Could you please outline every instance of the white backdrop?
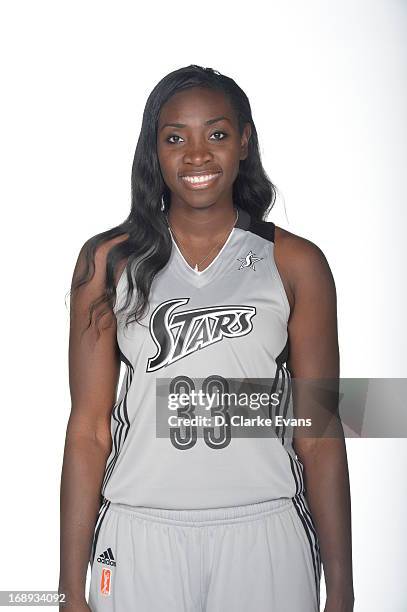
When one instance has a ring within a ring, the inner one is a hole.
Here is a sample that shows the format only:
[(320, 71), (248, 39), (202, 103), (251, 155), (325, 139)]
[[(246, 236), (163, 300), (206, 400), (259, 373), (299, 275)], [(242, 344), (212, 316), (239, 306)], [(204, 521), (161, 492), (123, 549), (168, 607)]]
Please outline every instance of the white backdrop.
[[(1, 307), (2, 319), (3, 393), (0, 450), (2, 492), (0, 530), (2, 565), (0, 589), (56, 590), (58, 581), (59, 521), (59, 482), (65, 432), (70, 406), (67, 360), (69, 315), (64, 302), (79, 249), (87, 238), (120, 222), (128, 213), (130, 198), (130, 170), (146, 97), (158, 80), (172, 70), (193, 63), (210, 66), (234, 78), (249, 96), (260, 140), (264, 166), (281, 193), (270, 218), (278, 224), (317, 243), (327, 256), (337, 285), (342, 377), (407, 377), (405, 312), (406, 212), (406, 156), (407, 61), (406, 46), (407, 4), (401, 0), (290, 0), (193, 4), (183, 1), (146, 3), (90, 1), (8, 1), (1, 4), (0, 24), (1, 80), (1, 182), (2, 223), (1, 256), (3, 275)], [(355, 612), (406, 611), (407, 594), (402, 585), (407, 559), (405, 515), (407, 440), (347, 440), (352, 490)]]

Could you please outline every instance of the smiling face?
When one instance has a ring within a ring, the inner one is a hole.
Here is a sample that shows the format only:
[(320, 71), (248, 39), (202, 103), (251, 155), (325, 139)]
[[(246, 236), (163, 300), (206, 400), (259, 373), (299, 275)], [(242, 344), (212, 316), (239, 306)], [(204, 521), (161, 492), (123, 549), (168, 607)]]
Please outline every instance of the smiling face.
[(232, 188), (239, 171), (239, 162), (247, 157), (247, 147), (250, 136), (250, 123), (246, 124), (242, 134), (239, 134), (238, 123), (236, 114), (227, 97), (220, 91), (199, 87), (194, 87), (174, 94), (163, 106), (159, 115), (157, 135), (157, 151), (163, 179), (171, 193), (171, 205), (178, 204), (202, 208), (219, 202), (226, 206), (232, 203)]

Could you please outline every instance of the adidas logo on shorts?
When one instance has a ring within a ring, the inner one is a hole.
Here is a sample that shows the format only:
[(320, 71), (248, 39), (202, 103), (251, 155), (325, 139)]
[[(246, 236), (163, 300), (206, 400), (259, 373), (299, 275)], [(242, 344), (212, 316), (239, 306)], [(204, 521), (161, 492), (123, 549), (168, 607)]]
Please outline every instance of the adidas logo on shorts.
[(98, 556), (97, 561), (103, 564), (109, 565), (112, 566), (116, 566), (116, 563), (111, 549), (110, 547)]

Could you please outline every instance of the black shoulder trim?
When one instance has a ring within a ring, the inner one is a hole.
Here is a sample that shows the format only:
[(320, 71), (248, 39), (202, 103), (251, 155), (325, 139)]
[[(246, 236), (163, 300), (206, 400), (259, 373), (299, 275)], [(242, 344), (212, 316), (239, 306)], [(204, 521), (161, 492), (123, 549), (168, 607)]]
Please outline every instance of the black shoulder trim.
[(251, 218), (251, 222), (248, 231), (249, 231), (269, 241), (274, 243), (275, 239), (275, 224), (271, 221), (257, 221)]
[(243, 229), (251, 232), (261, 237), (274, 243), (275, 229), (274, 223), (270, 221), (256, 220), (252, 217), (249, 212), (239, 207), (238, 208), (238, 219), (235, 225), (236, 228)]

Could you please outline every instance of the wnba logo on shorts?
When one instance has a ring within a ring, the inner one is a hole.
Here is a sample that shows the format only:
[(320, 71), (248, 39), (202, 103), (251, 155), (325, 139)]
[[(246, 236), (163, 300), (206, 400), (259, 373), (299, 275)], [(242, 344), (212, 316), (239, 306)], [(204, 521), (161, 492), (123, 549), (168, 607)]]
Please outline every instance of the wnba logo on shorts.
[(100, 589), (100, 591), (103, 596), (107, 596), (110, 595), (111, 589), (111, 570), (109, 569), (104, 568), (102, 571)]

